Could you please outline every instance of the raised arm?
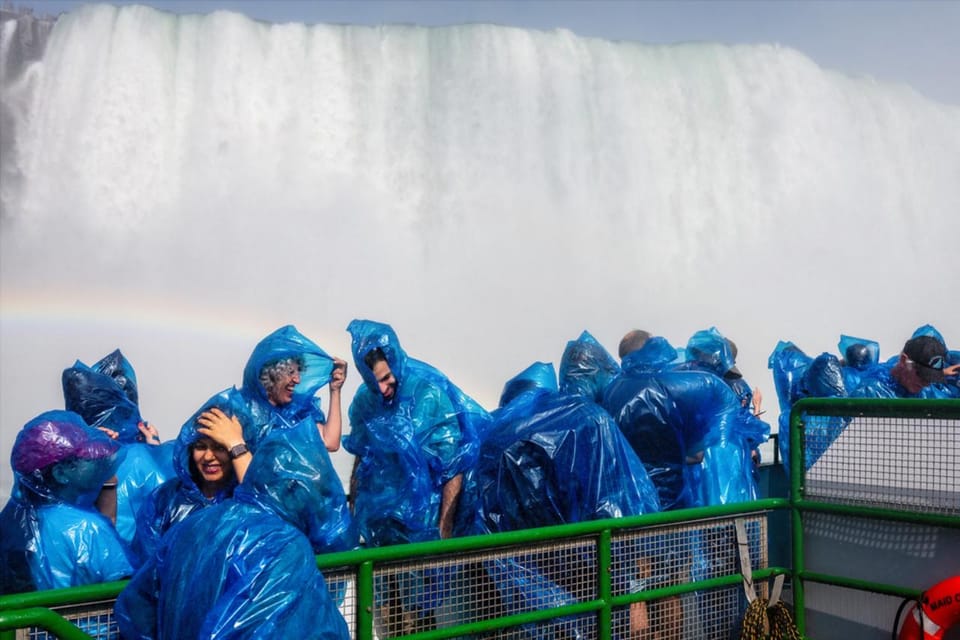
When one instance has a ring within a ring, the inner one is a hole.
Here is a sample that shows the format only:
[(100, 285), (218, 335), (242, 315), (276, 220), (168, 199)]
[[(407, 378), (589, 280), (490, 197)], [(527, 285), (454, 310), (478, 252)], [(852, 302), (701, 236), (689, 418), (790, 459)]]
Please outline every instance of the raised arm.
[(326, 424), (318, 423), (318, 428), (322, 439), (329, 452), (337, 451), (340, 447), (342, 431), (341, 404), (341, 390), (346, 378), (347, 370), (347, 362), (341, 359), (334, 357), (334, 367), (329, 385), (330, 397), (330, 403)]

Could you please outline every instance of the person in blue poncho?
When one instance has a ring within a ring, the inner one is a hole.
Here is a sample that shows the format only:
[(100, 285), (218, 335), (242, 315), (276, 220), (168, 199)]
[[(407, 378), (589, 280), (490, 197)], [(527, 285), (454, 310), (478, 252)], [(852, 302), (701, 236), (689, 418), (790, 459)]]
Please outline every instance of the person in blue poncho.
[(161, 444), (158, 430), (141, 417), (138, 403), (139, 397), (135, 372), (129, 362), (117, 348), (92, 366), (88, 366), (79, 361), (62, 373), (61, 380), (66, 409), (80, 415), (87, 424), (104, 432), (124, 446), (124, 455), (115, 477), (108, 480), (97, 500), (97, 507), (114, 522), (120, 536), (128, 544), (132, 543), (136, 527), (136, 514), (151, 492), (175, 474), (171, 463), (172, 443)]
[(15, 479), (13, 494), (0, 516), (0, 592), (7, 593), (68, 587), (123, 579), (133, 573), (126, 547), (107, 518), (94, 509), (93, 503), (105, 480), (114, 474), (122, 452), (120, 445), (99, 431), (88, 426), (78, 414), (65, 411), (48, 411), (28, 422), (16, 437), (11, 456)]
[(323, 525), (327, 488), (325, 452), (313, 419), (308, 417), (298, 424), (269, 434), (261, 442), (233, 499), (205, 508), (168, 530), (154, 556), (137, 572), (117, 600), (115, 611), (122, 637), (128, 640), (175, 640), (181, 638), (233, 639), (288, 638), (323, 640), (345, 640), (349, 637), (347, 625), (333, 602), (322, 573), (317, 569), (311, 539), (316, 538), (315, 528)]
[(131, 546), (138, 566), (154, 554), (163, 534), (172, 526), (202, 508), (216, 504), (231, 497), (236, 486), (242, 479), (252, 457), (248, 453), (233, 458), (226, 447), (200, 432), (213, 421), (228, 420), (234, 423), (234, 430), (242, 433), (243, 425), (251, 420), (239, 395), (223, 392), (208, 400), (182, 427), (174, 447), (174, 466), (177, 476), (154, 490), (139, 512), (137, 520), (137, 531)]
[(957, 397), (945, 384), (946, 378), (945, 371), (948, 367), (948, 352), (943, 340), (931, 335), (917, 335), (906, 342), (892, 367), (876, 366), (862, 374), (859, 387), (850, 394), (854, 397), (879, 398), (942, 398)]
[[(346, 378), (347, 366), (346, 361), (331, 356), (291, 325), (286, 325), (269, 334), (257, 344), (244, 368), (242, 388), (238, 391), (246, 401), (252, 421), (241, 434), (236, 434), (229, 423), (216, 421), (205, 434), (230, 447), (241, 446), (255, 451), (258, 442), (274, 429), (291, 427), (307, 416), (313, 419), (328, 452), (339, 450), (341, 435), (341, 389)], [(316, 393), (325, 385), (329, 386), (329, 415), (325, 416)]]
[(723, 434), (719, 443), (705, 450), (698, 474), (702, 493), (698, 501), (702, 504), (720, 504), (757, 499), (757, 479), (756, 468), (760, 460), (758, 445), (768, 439), (770, 427), (759, 419), (762, 398), (759, 389), (752, 389), (745, 381), (735, 362), (737, 352), (735, 344), (713, 327), (695, 332), (688, 341), (685, 351), (686, 362), (677, 366), (677, 370), (694, 370), (710, 372), (721, 378), (736, 394), (740, 409), (732, 431)]
[(603, 405), (612, 415), (646, 467), (651, 479), (657, 487), (662, 509), (667, 510), (701, 505), (697, 487), (691, 483), (691, 472), (687, 467), (700, 464), (706, 448), (720, 442), (723, 435), (734, 431), (740, 406), (734, 393), (717, 376), (701, 371), (676, 371), (672, 366), (677, 358), (677, 351), (662, 337), (648, 337), (631, 332), (621, 342), (623, 372), (604, 390)]
[[(327, 451), (338, 449), (341, 427), (340, 394), (346, 374), (346, 362), (330, 356), (291, 325), (286, 325), (268, 335), (257, 344), (244, 369), (242, 389), (231, 388), (219, 393), (217, 403), (225, 403), (232, 408), (230, 412), (219, 411), (211, 406), (197, 418), (197, 432), (221, 445), (229, 453), (236, 475), (241, 478), (246, 466), (256, 457), (260, 442), (273, 431), (291, 429), (305, 419), (314, 423), (324, 447), (318, 455), (329, 483), (323, 512), (326, 519), (323, 535), (314, 540), (314, 549), (318, 553), (351, 549), (357, 545), (357, 532), (350, 514), (346, 496)], [(319, 405), (321, 400), (315, 395), (321, 387), (328, 384), (330, 391), (330, 417), (326, 418)]]
[[(659, 511), (658, 495), (641, 462), (609, 414), (593, 400), (620, 367), (589, 333), (585, 332), (576, 340), (568, 342), (561, 363), (560, 393), (552, 364), (536, 362), (505, 384), (500, 407), (494, 414), (494, 423), (484, 439), (476, 468), (467, 474), (470, 497), (465, 504), (475, 503), (478, 516), (473, 533), (492, 533), (643, 514)], [(512, 566), (486, 564), (487, 574), (500, 591), (505, 614), (521, 613), (523, 605), (541, 601), (545, 593), (555, 602), (565, 595), (569, 603), (591, 559), (566, 551), (557, 556), (545, 555), (541, 558), (525, 560), (521, 566), (532, 575), (540, 576), (539, 581), (516, 582)], [(649, 568), (615, 561), (614, 586), (619, 594), (627, 591), (631, 582), (649, 578)], [(646, 617), (646, 605), (634, 606), (630, 616), (636, 631)], [(619, 609), (614, 627), (625, 629), (628, 623), (625, 610)], [(536, 629), (537, 637), (554, 637), (543, 624)], [(623, 557), (619, 543), (615, 549), (614, 557)]]
[[(349, 408), (351, 433), (343, 439), (343, 447), (355, 456), (350, 492), (360, 533), (367, 545), (378, 546), (451, 537), (462, 486), (462, 475), (476, 460), (477, 438), (489, 420), (490, 415), (429, 364), (407, 357), (390, 325), (368, 320), (353, 320), (347, 328), (351, 334), (354, 363), (364, 380)], [(412, 619), (404, 630), (431, 628), (434, 623), (434, 610), (439, 603), (415, 595), (425, 590), (423, 582), (434, 577), (420, 574), (410, 579), (411, 584), (387, 585), (388, 600), (381, 604), (388, 629), (395, 633), (402, 628), (389, 621), (396, 618)], [(391, 613), (402, 610), (402, 616)]]

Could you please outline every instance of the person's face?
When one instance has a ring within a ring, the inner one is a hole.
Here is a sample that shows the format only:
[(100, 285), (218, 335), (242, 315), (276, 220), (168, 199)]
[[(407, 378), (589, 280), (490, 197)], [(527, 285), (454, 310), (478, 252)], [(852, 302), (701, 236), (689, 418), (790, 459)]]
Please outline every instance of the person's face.
[(379, 390), (384, 399), (391, 400), (396, 393), (397, 381), (386, 361), (381, 360), (375, 363), (372, 370), (379, 387)]
[(70, 484), (77, 493), (98, 492), (102, 486), (104, 479), (103, 467), (106, 463), (102, 461), (79, 458), (74, 458), (61, 464), (60, 480)]
[(891, 371), (891, 375), (911, 394), (917, 394), (924, 388), (930, 384), (919, 376), (916, 363), (909, 359), (905, 354), (901, 353), (900, 358), (898, 362)]
[(233, 468), (228, 451), (221, 445), (206, 437), (202, 437), (191, 446), (191, 454), (193, 462), (201, 477), (203, 484), (211, 486), (218, 486), (233, 477)]
[(291, 402), (293, 398), (295, 388), (300, 383), (301, 379), (299, 367), (292, 365), (282, 370), (277, 372), (275, 381), (271, 387), (267, 390), (268, 401), (275, 406), (282, 406)]

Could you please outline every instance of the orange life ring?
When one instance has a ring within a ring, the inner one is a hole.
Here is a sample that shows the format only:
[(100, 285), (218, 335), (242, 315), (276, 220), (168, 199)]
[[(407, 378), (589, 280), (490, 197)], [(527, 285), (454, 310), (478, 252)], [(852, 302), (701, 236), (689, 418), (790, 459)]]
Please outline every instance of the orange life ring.
[(898, 636), (898, 640), (941, 640), (946, 631), (960, 622), (960, 574), (938, 583), (922, 593), (920, 608), (914, 604), (905, 619)]

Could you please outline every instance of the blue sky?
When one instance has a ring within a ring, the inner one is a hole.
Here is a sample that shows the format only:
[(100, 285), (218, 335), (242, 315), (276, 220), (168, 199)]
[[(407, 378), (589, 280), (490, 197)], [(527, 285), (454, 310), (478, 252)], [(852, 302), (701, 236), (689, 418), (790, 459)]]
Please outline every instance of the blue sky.
[[(366, 24), (399, 23), (438, 25), (479, 22), (539, 29), (565, 28), (584, 36), (655, 43), (710, 41), (732, 44), (777, 43), (800, 50), (822, 66), (852, 75), (873, 77), (880, 81), (906, 83), (929, 97), (960, 106), (960, 2), (953, 0), (886, 1), (868, 0), (844, 1), (675, 1), (482, 1), (428, 0), (413, 1), (219, 0), (122, 0), (112, 4), (145, 4), (180, 13), (206, 13), (220, 9), (237, 11), (258, 19), (274, 22), (321, 22)], [(60, 13), (84, 4), (81, 0), (24, 0), (16, 4), (33, 7), (38, 13)]]

